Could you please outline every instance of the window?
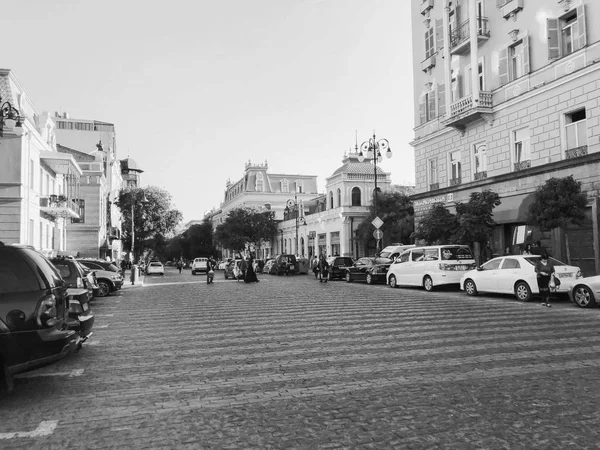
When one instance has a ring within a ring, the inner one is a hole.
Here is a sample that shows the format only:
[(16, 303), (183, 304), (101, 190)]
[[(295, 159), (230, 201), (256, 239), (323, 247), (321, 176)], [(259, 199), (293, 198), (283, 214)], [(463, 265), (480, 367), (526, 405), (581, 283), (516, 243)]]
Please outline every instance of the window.
[(423, 261), (424, 257), (424, 249), (416, 249), (412, 251), (412, 261)]
[(585, 12), (583, 4), (573, 9), (562, 16), (555, 18), (547, 19), (548, 47), (548, 55), (549, 59), (556, 59), (570, 54), (586, 46)]
[(296, 180), (295, 183), (296, 192), (299, 193), (303, 193), (303, 185), (302, 181)]
[(351, 205), (354, 206), (361, 206), (361, 193), (360, 188), (356, 187), (355, 186), (352, 190), (352, 201)]
[(342, 206), (341, 197), (341, 190), (339, 187), (337, 190), (337, 203), (340, 208)]
[(437, 159), (430, 159), (428, 162), (428, 178), (429, 184), (431, 189), (437, 189), (436, 185), (438, 184), (437, 162)]
[(83, 199), (79, 199), (77, 200), (73, 200), (76, 204), (78, 207), (78, 211), (75, 211), (80, 215), (79, 219), (73, 218), (71, 219), (71, 223), (85, 223), (85, 200)]
[(528, 36), (525, 36), (506, 48), (500, 50), (499, 57), (499, 69), (500, 85), (503, 85), (509, 82), (517, 79), (529, 73), (530, 72), (529, 49), (529, 40)]
[(434, 119), (436, 116), (436, 90), (431, 88), (422, 94), (419, 100), (420, 102), (419, 106), (420, 110), (420, 123), (422, 124)]
[(449, 152), (449, 168), (450, 174), (449, 172), (450, 184), (453, 185), (460, 184), (461, 180), (461, 152), (459, 151)]
[(459, 71), (455, 69), (454, 68), (451, 72), (451, 83), (452, 101), (454, 102), (459, 100), (462, 96), (462, 94), (460, 86), (460, 80)]
[(500, 262), (503, 260), (499, 259), (495, 259), (486, 263), (481, 266), (483, 270), (495, 270), (499, 268)]
[[(478, 70), (479, 90), (481, 91), (485, 90), (484, 69), (483, 65), (483, 61), (481, 58), (478, 65)], [(468, 95), (472, 94), (472, 85), (471, 87), (472, 79), (472, 73), (471, 66), (467, 66), (467, 71), (468, 76), (466, 78), (465, 83), (466, 91)]]
[(281, 188), (282, 192), (289, 192), (289, 181), (286, 179), (285, 179), (281, 181)]
[(587, 128), (586, 113), (585, 108), (565, 115), (566, 143), (567, 149), (573, 149), (587, 145)]
[(264, 189), (264, 181), (263, 174), (259, 172), (256, 174), (255, 189), (258, 192), (262, 192)]
[(502, 266), (502, 269), (520, 269), (520, 264), (517, 259), (510, 258), (506, 258)]
[(524, 48), (523, 41), (521, 41), (510, 47), (509, 46), (510, 60), (510, 70), (511, 80), (517, 79), (524, 75), (523, 61), (524, 53)]
[(329, 205), (330, 205), (329, 209), (333, 209), (334, 208), (334, 204), (333, 193), (331, 190), (329, 193)]
[(487, 147), (486, 143), (480, 143), (474, 145), (474, 162), (475, 174), (486, 174), (479, 176), (485, 178), (487, 175)]
[(530, 152), (530, 134), (528, 128), (523, 128), (513, 132), (513, 161), (515, 170), (521, 170), (525, 168), (529, 168), (531, 159)]
[(434, 29), (435, 28), (431, 27), (425, 32), (425, 43), (426, 55), (426, 59), (432, 57), (435, 52), (434, 35), (435, 37)]

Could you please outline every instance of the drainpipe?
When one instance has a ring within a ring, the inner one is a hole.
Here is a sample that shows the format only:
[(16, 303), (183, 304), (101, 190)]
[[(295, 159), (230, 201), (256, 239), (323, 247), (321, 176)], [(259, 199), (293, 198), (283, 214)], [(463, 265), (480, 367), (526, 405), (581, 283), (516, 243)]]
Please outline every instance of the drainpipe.
[(479, 105), (480, 91), (479, 86), (478, 63), (478, 47), (476, 7), (476, 0), (469, 0), (469, 28), (470, 42), (471, 64), (471, 74), (472, 96), (472, 107), (476, 109)]
[(444, 0), (443, 15), (443, 37), (444, 47), (443, 51), (444, 63), (444, 81), (446, 85), (445, 94), (445, 102), (446, 106), (445, 117), (447, 118), (451, 117), (452, 88), (451, 65), (450, 45), (449, 26), (449, 15), (450, 9), (449, 4), (449, 0)]

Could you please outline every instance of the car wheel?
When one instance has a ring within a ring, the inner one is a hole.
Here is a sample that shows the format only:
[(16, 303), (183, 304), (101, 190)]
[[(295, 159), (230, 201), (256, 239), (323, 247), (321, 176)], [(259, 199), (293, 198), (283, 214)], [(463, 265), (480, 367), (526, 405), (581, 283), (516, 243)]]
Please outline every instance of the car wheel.
[(434, 288), (433, 282), (430, 276), (425, 276), (423, 280), (423, 286), (426, 291), (432, 291)]
[(348, 270), (345, 275), (345, 279), (348, 283), (352, 282), (352, 278), (350, 273)]
[(372, 275), (371, 273), (367, 273), (366, 278), (366, 283), (370, 285), (373, 284), (373, 280)]
[(464, 289), (468, 295), (473, 296), (479, 295), (478, 294), (478, 293), (475, 282), (471, 279), (467, 279), (464, 284)]
[(573, 299), (576, 305), (583, 308), (587, 308), (592, 307), (596, 305), (596, 301), (592, 291), (590, 290), (588, 286), (582, 285), (577, 285), (573, 290)]
[(224, 277), (226, 280), (229, 278), (227, 273), (225, 270)]
[(390, 275), (389, 280), (389, 286), (392, 288), (396, 288), (398, 287), (397, 280), (395, 276), (396, 275)]
[(514, 292), (517, 299), (524, 302), (528, 302), (531, 298), (532, 294), (531, 295), (531, 290), (529, 286), (526, 282), (520, 281), (515, 286)]
[(106, 281), (102, 280), (98, 280), (98, 292), (97, 296), (100, 297), (104, 297), (109, 295), (110, 291), (110, 286)]

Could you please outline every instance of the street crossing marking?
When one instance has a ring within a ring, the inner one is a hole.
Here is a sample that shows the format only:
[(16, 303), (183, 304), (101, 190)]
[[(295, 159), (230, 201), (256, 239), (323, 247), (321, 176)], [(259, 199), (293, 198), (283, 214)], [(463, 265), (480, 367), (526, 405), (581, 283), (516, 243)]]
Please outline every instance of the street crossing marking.
[(0, 440), (6, 440), (16, 438), (29, 438), (42, 437), (52, 435), (58, 425), (58, 421), (42, 421), (35, 430), (26, 432), (16, 432), (0, 433)]
[(95, 314), (96, 317), (112, 317), (115, 315), (113, 314)]
[(30, 378), (45, 377), (52, 377), (56, 376), (65, 377), (78, 377), (83, 375), (85, 369), (75, 369), (68, 372), (61, 372), (39, 373), (31, 373), (19, 374), (15, 376), (15, 378), (26, 379)]

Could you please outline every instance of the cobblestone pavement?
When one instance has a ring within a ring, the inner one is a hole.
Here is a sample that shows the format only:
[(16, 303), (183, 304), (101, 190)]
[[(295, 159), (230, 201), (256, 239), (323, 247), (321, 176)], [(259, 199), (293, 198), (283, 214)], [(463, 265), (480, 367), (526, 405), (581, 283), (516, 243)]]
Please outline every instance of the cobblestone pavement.
[(16, 380), (14, 394), (0, 404), (0, 449), (198, 449), (276, 448), (527, 449), (565, 449), (598, 448), (600, 440), (600, 395), (595, 377), (600, 373), (600, 309), (582, 310), (564, 300), (547, 309), (536, 303), (520, 303), (510, 297), (481, 296), (473, 298), (455, 290), (429, 292), (342, 282), (317, 283), (312, 276), (279, 277), (263, 275), (259, 284), (247, 284), (225, 279), (218, 271), (214, 285), (205, 285), (205, 277), (169, 269), (165, 277), (146, 278), (144, 286), (127, 286), (116, 295), (94, 300), (95, 334), (81, 352)]

